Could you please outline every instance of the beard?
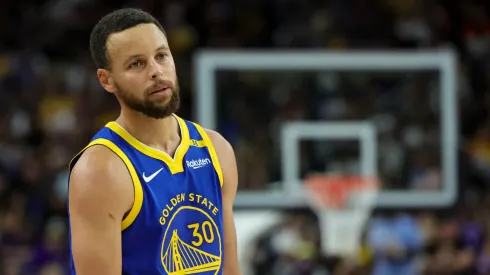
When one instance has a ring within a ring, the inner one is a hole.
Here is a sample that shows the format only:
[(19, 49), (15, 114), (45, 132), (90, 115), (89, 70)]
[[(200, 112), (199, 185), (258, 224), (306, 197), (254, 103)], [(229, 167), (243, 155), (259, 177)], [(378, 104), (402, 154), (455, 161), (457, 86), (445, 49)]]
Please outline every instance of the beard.
[[(115, 93), (122, 102), (131, 109), (144, 115), (151, 118), (158, 119), (162, 119), (167, 117), (173, 114), (179, 109), (180, 105), (180, 88), (176, 79), (175, 85), (169, 82), (166, 83), (171, 93), (170, 98), (166, 103), (161, 102), (153, 100), (147, 97), (143, 99), (138, 98), (128, 91), (122, 88), (116, 84), (117, 91)], [(144, 94), (146, 95), (150, 94), (150, 91), (146, 90)], [(151, 88), (148, 90), (152, 90)]]

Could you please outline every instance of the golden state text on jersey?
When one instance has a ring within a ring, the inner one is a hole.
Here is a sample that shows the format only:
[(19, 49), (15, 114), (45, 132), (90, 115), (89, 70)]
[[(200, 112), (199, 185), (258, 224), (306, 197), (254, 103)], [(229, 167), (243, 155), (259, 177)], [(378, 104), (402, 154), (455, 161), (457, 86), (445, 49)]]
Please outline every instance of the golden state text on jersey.
[[(120, 157), (126, 165), (133, 181), (135, 195), (133, 207), (127, 214), (121, 224), (122, 234), (122, 274), (137, 275), (167, 274), (172, 275), (196, 274), (203, 275), (221, 275), (224, 244), (223, 228), (222, 197), (221, 189), (223, 181), (222, 173), (214, 147), (203, 128), (196, 124), (174, 116), (179, 123), (182, 140), (173, 158), (163, 152), (147, 146), (137, 140), (116, 123), (110, 122), (96, 134), (91, 142), (85, 149), (94, 145), (102, 145), (107, 147)], [(70, 165), (71, 169), (83, 151), (76, 156)], [(76, 273), (72, 260), (72, 275)]]

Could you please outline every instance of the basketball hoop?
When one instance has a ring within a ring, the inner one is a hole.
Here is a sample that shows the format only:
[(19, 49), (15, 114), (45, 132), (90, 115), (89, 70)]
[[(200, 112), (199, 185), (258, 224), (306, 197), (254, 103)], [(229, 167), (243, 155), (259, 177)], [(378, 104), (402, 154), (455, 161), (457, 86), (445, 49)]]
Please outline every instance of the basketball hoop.
[(352, 256), (357, 252), (360, 246), (361, 238), (363, 227), (369, 218), (371, 211), (374, 206), (379, 185), (377, 180), (368, 177), (344, 175), (314, 175), (307, 178), (304, 183), (309, 199), (310, 204), (317, 214), (319, 218), (322, 231), (322, 249), (324, 253), (329, 255)]

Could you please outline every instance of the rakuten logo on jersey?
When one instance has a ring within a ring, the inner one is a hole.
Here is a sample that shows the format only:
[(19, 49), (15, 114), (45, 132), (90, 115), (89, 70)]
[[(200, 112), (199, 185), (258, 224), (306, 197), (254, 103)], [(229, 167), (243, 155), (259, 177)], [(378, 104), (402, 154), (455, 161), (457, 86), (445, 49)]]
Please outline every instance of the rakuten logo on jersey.
[(187, 166), (190, 168), (196, 169), (201, 168), (209, 164), (211, 164), (211, 160), (208, 158), (204, 158), (206, 159), (200, 159), (188, 161), (186, 161)]

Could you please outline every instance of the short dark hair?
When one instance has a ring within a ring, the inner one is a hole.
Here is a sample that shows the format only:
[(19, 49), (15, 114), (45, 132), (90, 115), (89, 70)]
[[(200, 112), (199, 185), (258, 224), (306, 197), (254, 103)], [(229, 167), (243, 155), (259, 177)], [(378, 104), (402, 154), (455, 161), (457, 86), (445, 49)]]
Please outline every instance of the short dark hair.
[(139, 9), (131, 8), (126, 8), (120, 9), (106, 15), (96, 24), (91, 33), (90, 38), (90, 49), (93, 60), (98, 68), (111, 69), (111, 64), (107, 50), (107, 43), (108, 37), (112, 34), (117, 33), (141, 24), (154, 24), (166, 35), (165, 31), (159, 22), (149, 13)]

